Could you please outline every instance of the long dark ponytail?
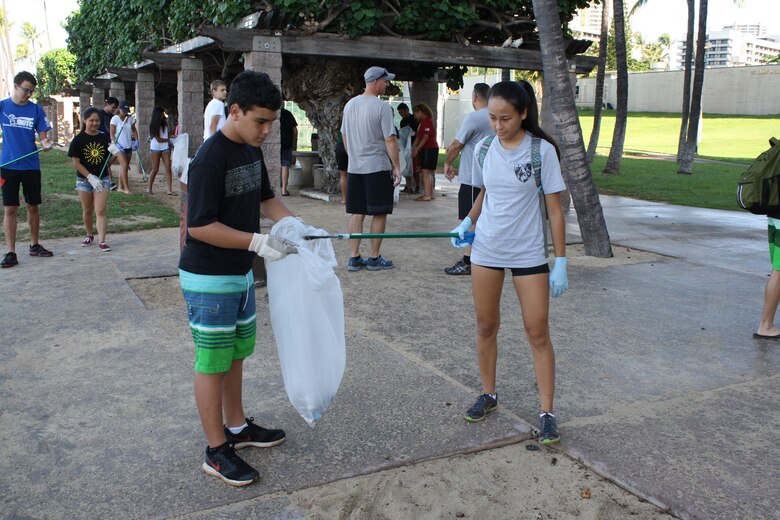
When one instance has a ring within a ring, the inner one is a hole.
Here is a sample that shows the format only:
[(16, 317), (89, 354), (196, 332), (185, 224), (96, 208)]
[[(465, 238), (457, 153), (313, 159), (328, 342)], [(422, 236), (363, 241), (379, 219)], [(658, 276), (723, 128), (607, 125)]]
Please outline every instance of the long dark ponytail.
[(155, 107), (152, 112), (150, 125), (149, 128), (150, 132), (150, 136), (154, 138), (160, 137), (160, 133), (162, 129), (167, 129), (167, 124), (165, 116), (164, 111), (161, 107)]
[(547, 141), (553, 145), (560, 160), (560, 151), (556, 142), (547, 133), (543, 131), (539, 125), (539, 118), (538, 107), (534, 90), (532, 85), (528, 81), (522, 80), (518, 82), (514, 81), (505, 81), (499, 82), (493, 85), (489, 92), (488, 99), (495, 97), (500, 97), (510, 104), (520, 113), (527, 110), (527, 114), (521, 125), (523, 129)]

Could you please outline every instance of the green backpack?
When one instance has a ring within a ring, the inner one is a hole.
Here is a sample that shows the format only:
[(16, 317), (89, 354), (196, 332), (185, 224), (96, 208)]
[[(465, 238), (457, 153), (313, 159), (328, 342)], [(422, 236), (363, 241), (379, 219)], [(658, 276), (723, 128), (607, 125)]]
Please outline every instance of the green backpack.
[(769, 141), (771, 148), (759, 155), (755, 162), (742, 174), (738, 183), (737, 200), (740, 207), (752, 213), (761, 215), (774, 214), (780, 213), (780, 146), (777, 139), (773, 137)]

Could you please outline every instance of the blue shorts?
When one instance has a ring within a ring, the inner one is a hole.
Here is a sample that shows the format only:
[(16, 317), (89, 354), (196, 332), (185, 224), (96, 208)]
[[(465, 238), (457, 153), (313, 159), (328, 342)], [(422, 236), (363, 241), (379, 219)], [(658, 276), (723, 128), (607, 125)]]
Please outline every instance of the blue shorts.
[[(94, 190), (93, 186), (88, 182), (86, 178), (81, 177), (77, 177), (76, 184), (76, 190), (83, 192), (93, 192)], [(110, 190), (111, 182), (107, 175), (100, 179), (103, 186), (104, 190)]]
[(281, 166), (289, 167), (293, 164), (292, 157), (293, 150), (291, 146), (286, 148), (282, 148), (280, 152), (280, 158)]
[(234, 361), (244, 359), (253, 353), (256, 336), (256, 319), (255, 292), (253, 274), (251, 270), (244, 276), (238, 275), (201, 275), (179, 270), (180, 281), (184, 298), (187, 305), (190, 327), (196, 350), (194, 370), (205, 374), (222, 373), (229, 371)]

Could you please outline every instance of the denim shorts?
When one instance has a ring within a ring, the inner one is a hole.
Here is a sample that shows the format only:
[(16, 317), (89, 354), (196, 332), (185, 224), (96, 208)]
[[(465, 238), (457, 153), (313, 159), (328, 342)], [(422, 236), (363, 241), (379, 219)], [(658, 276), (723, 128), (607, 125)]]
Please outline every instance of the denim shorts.
[[(88, 182), (86, 178), (77, 177), (76, 184), (76, 190), (83, 192), (93, 192), (94, 190), (93, 186)], [(104, 190), (110, 190), (111, 182), (108, 176), (101, 178), (101, 180)]]
[(292, 166), (293, 162), (292, 159), (293, 151), (292, 147), (281, 148), (280, 154), (280, 158), (281, 166), (285, 166), (287, 167)]
[(179, 270), (181, 287), (187, 307), (190, 328), (195, 345), (195, 371), (208, 374), (230, 371), (233, 361), (242, 360), (253, 353), (256, 337), (256, 319), (255, 292), (253, 274), (251, 270), (245, 275), (201, 275)]

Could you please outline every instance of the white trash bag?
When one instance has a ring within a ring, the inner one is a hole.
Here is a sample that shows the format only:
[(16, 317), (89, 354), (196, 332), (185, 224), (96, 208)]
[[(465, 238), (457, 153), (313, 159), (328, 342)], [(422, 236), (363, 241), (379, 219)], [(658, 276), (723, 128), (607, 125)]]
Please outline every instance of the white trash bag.
[(188, 156), (188, 147), (189, 137), (187, 133), (184, 133), (177, 136), (175, 139), (171, 160), (173, 172), (173, 176), (179, 178), (181, 182), (187, 184), (187, 173), (190, 160)]
[(341, 381), (346, 364), (343, 294), (334, 268), (337, 264), (331, 241), (326, 239), (305, 241), (303, 235), (322, 235), (328, 232), (307, 225), (292, 217), (285, 217), (273, 226), (271, 234), (299, 245), (298, 254), (290, 255), (279, 261), (266, 262), (267, 282), (271, 323), (275, 338), (285, 387), (290, 401), (310, 426), (314, 426), (328, 407), (335, 396)]

